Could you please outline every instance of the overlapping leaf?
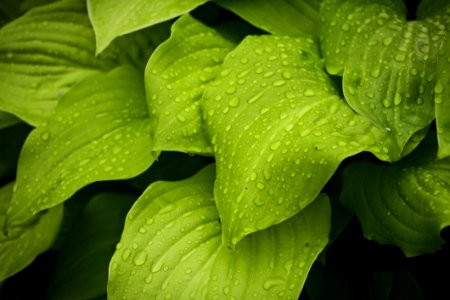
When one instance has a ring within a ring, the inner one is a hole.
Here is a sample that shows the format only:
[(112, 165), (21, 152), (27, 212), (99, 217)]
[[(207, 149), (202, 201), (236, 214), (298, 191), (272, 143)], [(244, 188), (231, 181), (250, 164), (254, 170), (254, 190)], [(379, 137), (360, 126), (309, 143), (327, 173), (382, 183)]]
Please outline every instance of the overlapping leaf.
[[(411, 151), (425, 135), (427, 126), (434, 120), (434, 91), (436, 71), (436, 58), (440, 44), (450, 22), (450, 12), (443, 7), (449, 3), (441, 3), (441, 13), (429, 17), (425, 16), (423, 20), (406, 22), (406, 11), (403, 1), (395, 0), (349, 0), (343, 1), (325, 0), (321, 10), (322, 27), (321, 44), (328, 71), (332, 74), (343, 75), (343, 86), (346, 100), (353, 109), (372, 121), (379, 127), (391, 132), (404, 155)], [(424, 7), (421, 11), (427, 11)]]
[(72, 230), (61, 249), (49, 290), (49, 299), (93, 299), (106, 294), (109, 261), (114, 252), (114, 247), (120, 239), (126, 214), (136, 198), (132, 195), (120, 193), (102, 193), (93, 197), (86, 206), (80, 216), (74, 224)]
[(11, 200), (13, 192), (13, 182), (0, 188), (0, 282), (23, 269), (35, 259), (35, 257), (49, 248), (55, 237), (58, 232), (63, 213), (63, 207), (59, 206), (49, 210), (40, 215), (33, 218), (24, 223), (9, 227), (7, 235), (4, 232), (4, 224), (7, 208)]
[(175, 22), (172, 29), (172, 36), (154, 52), (146, 68), (146, 80), (147, 98), (154, 130), (154, 149), (158, 150), (208, 154), (213, 153), (209, 142), (204, 134), (200, 111), (200, 100), (206, 85), (214, 79), (226, 54), (236, 46), (236, 42), (231, 35), (224, 36), (220, 31), (207, 26), (189, 15), (185, 15)]
[(161, 299), (297, 299), (311, 265), (326, 243), (330, 224), (330, 209), (326, 196), (321, 195), (311, 206), (301, 213), (281, 224), (247, 237), (232, 251), (221, 244), (219, 216), (213, 198), (214, 168), (210, 165), (191, 178), (178, 182), (159, 182), (150, 186), (138, 200), (128, 215), (123, 236), (110, 263), (110, 279), (108, 287), (108, 297), (112, 299), (120, 299), (125, 296), (132, 298)]
[(450, 34), (447, 34), (440, 49), (440, 54), (437, 63), (437, 80), (434, 89), (435, 95), (436, 123), (439, 145), (439, 149), (438, 154), (441, 158), (450, 156)]
[(0, 129), (1, 129), (20, 123), (20, 119), (19, 119), (13, 115), (5, 112), (0, 111)]
[(69, 91), (61, 100), (50, 120), (33, 131), (28, 138), (22, 150), (19, 161), (16, 189), (8, 214), (8, 222), (12, 223), (63, 202), (79, 189), (93, 181), (130, 178), (146, 170), (153, 163), (151, 129), (146, 106), (143, 75), (137, 70), (130, 67), (122, 67), (100, 76), (90, 77)]
[(213, 84), (206, 88), (203, 100), (203, 109), (206, 128), (212, 142), (217, 163), (217, 179), (215, 187), (215, 196), (223, 227), (224, 242), (233, 246), (245, 235), (281, 222), (296, 214), (313, 201), (343, 159), (362, 151), (370, 151), (383, 160), (394, 159), (397, 152), (388, 135), (374, 127), (370, 122), (353, 112), (339, 97), (328, 76), (323, 70), (316, 45), (311, 39), (269, 36), (247, 37), (225, 60), (221, 73)]
[(207, 1), (208, 0), (183, 0), (185, 1), (169, 0), (162, 1), (156, 0), (139, 0), (121, 1), (99, 0), (87, 0), (90, 18), (95, 31), (97, 48), (97, 53), (102, 52), (116, 37), (147, 27), (163, 22), (188, 12)]
[(280, 0), (276, 1), (266, 0), (215, 0), (219, 5), (235, 13), (253, 25), (273, 34), (299, 36), (309, 35), (318, 36), (319, 32), (319, 13), (320, 5), (322, 0)]
[(95, 39), (93, 30), (90, 25), (84, 1), (72, 0), (63, 0), (47, 5), (34, 8), (24, 15), (5, 26), (0, 31), (0, 88), (2, 92), (0, 96), (0, 109), (16, 115), (32, 125), (38, 125), (44, 122), (56, 105), (58, 100), (75, 84), (88, 76), (109, 70), (122, 63), (132, 63), (144, 67), (152, 51), (166, 36), (168, 24), (163, 25), (148, 32), (137, 33), (120, 39), (106, 52), (99, 57), (95, 57)]
[[(398, 245), (408, 257), (436, 251), (444, 242), (440, 235), (440, 231), (445, 227), (450, 225), (450, 158), (436, 160), (436, 152), (418, 152), (406, 161), (388, 166), (383, 166), (370, 163), (352, 163), (345, 172), (344, 183), (344, 189), (341, 196), (343, 203), (355, 212), (362, 226), (366, 237), (381, 243)], [(428, 144), (426, 149), (432, 149), (434, 145)]]
[(84, 78), (101, 70), (105, 70), (114, 66), (111, 59), (96, 59), (94, 55), (94, 36), (87, 17), (85, 4), (81, 1), (73, 0), (64, 0), (48, 5), (32, 9), (28, 13), (0, 29), (0, 91), (0, 109), (13, 113), (31, 124), (36, 125), (44, 121), (64, 93), (74, 84)]

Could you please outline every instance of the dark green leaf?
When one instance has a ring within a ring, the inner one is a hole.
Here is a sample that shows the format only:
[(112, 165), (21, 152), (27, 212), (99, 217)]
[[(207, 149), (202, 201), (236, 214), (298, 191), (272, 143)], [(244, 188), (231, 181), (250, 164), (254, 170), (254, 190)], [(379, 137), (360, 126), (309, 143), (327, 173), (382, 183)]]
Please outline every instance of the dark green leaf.
[(450, 34), (447, 35), (442, 44), (440, 49), (440, 53), (437, 64), (437, 80), (434, 89), (435, 95), (436, 123), (439, 146), (438, 156), (442, 158), (450, 156), (450, 54)]
[(363, 228), (365, 237), (380, 243), (397, 245), (408, 256), (414, 256), (436, 251), (444, 242), (439, 233), (443, 228), (450, 225), (450, 158), (437, 160), (434, 153), (428, 149), (429, 153), (420, 152), (402, 162), (388, 166), (382, 166), (371, 163), (359, 162), (351, 164), (345, 171), (344, 188), (341, 199), (345, 205), (355, 212)]
[(136, 198), (130, 194), (110, 193), (103, 193), (96, 196), (91, 199), (74, 225), (66, 241), (62, 247), (53, 277), (49, 292), (50, 299), (92, 299), (106, 294), (109, 262), (114, 252), (115, 246), (120, 239), (126, 214)]
[(320, 5), (322, 0), (279, 0), (275, 1), (269, 0), (215, 0), (219, 5), (233, 12), (253, 25), (273, 34), (299, 36), (311, 35), (317, 37), (319, 33), (319, 13)]

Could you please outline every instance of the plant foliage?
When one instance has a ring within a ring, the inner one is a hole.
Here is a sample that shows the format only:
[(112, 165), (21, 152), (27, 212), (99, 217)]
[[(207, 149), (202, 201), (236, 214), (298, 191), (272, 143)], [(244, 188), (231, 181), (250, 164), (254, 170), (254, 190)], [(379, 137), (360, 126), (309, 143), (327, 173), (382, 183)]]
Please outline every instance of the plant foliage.
[[(348, 299), (423, 299), (431, 290), (413, 263), (422, 259), (449, 260), (446, 230), (450, 222), (450, 3), (445, 0), (404, 1), (400, 0), (191, 0), (187, 1), (25, 0), (0, 3), (0, 280), (0, 297), (27, 295), (17, 289), (44, 264), (50, 271), (33, 294), (52, 299), (227, 299), (327, 299), (332, 296)], [(384, 268), (369, 264), (370, 258), (361, 263), (352, 262), (339, 250), (344, 240), (351, 252), (364, 256), (361, 244), (380, 251)], [(364, 276), (342, 271), (344, 266)]]

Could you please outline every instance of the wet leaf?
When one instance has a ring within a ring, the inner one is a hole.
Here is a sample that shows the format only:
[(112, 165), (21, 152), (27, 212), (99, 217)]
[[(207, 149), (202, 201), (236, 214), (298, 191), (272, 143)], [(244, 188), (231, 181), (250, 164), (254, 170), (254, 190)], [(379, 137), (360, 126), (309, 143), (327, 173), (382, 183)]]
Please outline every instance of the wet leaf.
[(330, 208), (326, 196), (322, 195), (304, 211), (283, 223), (252, 235), (243, 240), (233, 251), (222, 245), (219, 218), (213, 198), (214, 166), (208, 166), (191, 178), (177, 182), (158, 182), (150, 186), (138, 200), (127, 217), (124, 233), (110, 264), (110, 280), (108, 286), (108, 298), (119, 299), (123, 297), (157, 299), (210, 299), (219, 298), (242, 299), (297, 299), (312, 263), (326, 244), (330, 223)]
[(95, 31), (97, 48), (97, 53), (102, 52), (113, 40), (119, 36), (145, 28), (163, 22), (181, 15), (190, 11), (196, 7), (206, 2), (208, 0), (186, 0), (182, 1), (172, 0), (161, 1), (157, 0), (136, 0), (124, 1), (94, 0), (88, 0), (89, 16)]
[(145, 171), (154, 161), (152, 151), (151, 127), (146, 106), (143, 75), (133, 67), (122, 67), (103, 75), (89, 78), (72, 89), (62, 98), (50, 120), (33, 131), (26, 141), (19, 159), (16, 189), (8, 214), (8, 220), (10, 224), (30, 217), (40, 211), (54, 206), (66, 200), (81, 188), (90, 183), (103, 180), (123, 179), (133, 177)]
[(7, 208), (11, 200), (13, 192), (13, 187), (14, 183), (10, 183), (0, 188), (0, 282), (20, 271), (28, 265), (41, 253), (47, 250), (51, 245), (58, 232), (63, 213), (63, 206), (58, 206), (45, 212), (40, 215), (28, 220), (24, 223), (9, 227), (6, 235), (4, 231), (4, 224)]
[(203, 99), (203, 111), (207, 132), (214, 147), (214, 153), (217, 163), (217, 179), (215, 187), (216, 202), (222, 220), (224, 242), (231, 246), (235, 244), (246, 235), (281, 222), (296, 214), (315, 199), (343, 159), (362, 151), (370, 151), (383, 160), (395, 159), (398, 152), (388, 133), (373, 126), (369, 121), (354, 113), (339, 96), (330, 79), (323, 69), (316, 44), (310, 39), (271, 36), (248, 37), (226, 57), (220, 75), (205, 91)]
[(146, 79), (147, 97), (150, 113), (154, 129), (154, 151), (179, 151), (188, 153), (211, 154), (212, 150), (209, 142), (204, 133), (200, 110), (200, 100), (206, 85), (215, 78), (226, 54), (237, 45), (229, 36), (222, 35), (220, 31), (205, 25), (189, 15), (184, 15), (173, 24), (171, 37), (154, 52), (147, 66), (145, 75)]

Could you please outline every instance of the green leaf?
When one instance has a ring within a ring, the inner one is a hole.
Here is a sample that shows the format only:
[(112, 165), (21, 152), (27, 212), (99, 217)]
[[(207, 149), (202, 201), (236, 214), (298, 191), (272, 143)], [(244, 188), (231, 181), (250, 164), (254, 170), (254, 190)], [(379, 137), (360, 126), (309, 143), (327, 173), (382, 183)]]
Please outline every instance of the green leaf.
[(35, 8), (19, 18), (0, 29), (0, 91), (0, 109), (14, 114), (32, 125), (36, 125), (43, 122), (47, 118), (59, 99), (64, 95), (71, 86), (90, 75), (112, 68), (113, 64), (111, 57), (103, 59), (96, 59), (94, 55), (94, 35), (87, 16), (85, 2), (76, 0), (64, 0), (51, 4)]
[(93, 299), (106, 294), (109, 262), (114, 252), (115, 246), (120, 239), (126, 214), (135, 200), (134, 195), (119, 193), (103, 193), (95, 196), (91, 199), (69, 233), (69, 237), (63, 245), (52, 278), (49, 290), (49, 299)]
[(171, 37), (154, 52), (147, 66), (145, 75), (147, 92), (147, 98), (154, 131), (154, 151), (178, 151), (191, 153), (212, 154), (212, 148), (204, 133), (200, 110), (200, 100), (205, 88), (216, 76), (226, 54), (236, 46), (236, 42), (225, 36), (219, 31), (205, 25), (189, 15), (184, 15), (173, 24)]
[(56, 205), (66, 200), (78, 190), (88, 184), (96, 181), (131, 178), (141, 173), (151, 165), (154, 159), (152, 152), (151, 126), (146, 106), (143, 75), (132, 67), (121, 67), (106, 74), (90, 77), (69, 91), (60, 101), (52, 118), (46, 123), (34, 130), (27, 139), (20, 156), (18, 168), (17, 187), (8, 214), (9, 223), (28, 217), (42, 210)]
[(156, 0), (141, 0), (121, 1), (99, 0), (87, 0), (90, 19), (95, 30), (97, 49), (97, 53), (102, 52), (116, 37), (148, 27), (171, 19), (186, 13), (198, 6), (208, 1), (206, 0), (183, 0), (185, 1), (169, 0), (164, 1)]
[(7, 236), (4, 233), (4, 224), (7, 208), (11, 200), (13, 192), (13, 182), (0, 188), (0, 282), (18, 272), (24, 268), (34, 260), (36, 256), (45, 251), (49, 248), (57, 234), (61, 221), (63, 213), (63, 206), (58, 206), (39, 215), (31, 219), (24, 223), (9, 227)]
[(410, 22), (406, 22), (406, 13), (403, 1), (395, 0), (349, 0), (345, 1), (325, 0), (321, 10), (322, 26), (321, 43), (328, 71), (332, 74), (343, 75), (343, 87), (346, 100), (353, 109), (370, 120), (380, 128), (391, 133), (400, 149), (405, 149), (403, 155), (412, 150), (425, 135), (425, 129), (434, 119), (433, 89), (435, 85), (436, 57), (439, 46), (445, 33), (445, 18), (449, 19), (449, 15)]
[(330, 208), (326, 196), (322, 195), (304, 211), (281, 224), (247, 237), (232, 251), (222, 245), (219, 218), (213, 199), (214, 168), (210, 165), (191, 178), (177, 182), (158, 182), (150, 186), (138, 200), (127, 217), (124, 233), (110, 264), (110, 280), (108, 286), (108, 296), (112, 299), (120, 299), (124, 297), (154, 299), (272, 299), (297, 299), (312, 263), (326, 244), (330, 223)]
[(20, 119), (19, 119), (13, 115), (5, 112), (0, 111), (0, 129), (6, 128), (19, 123), (21, 122)]
[(436, 115), (436, 123), (439, 145), (438, 156), (442, 158), (450, 156), (450, 118), (449, 114), (450, 110), (450, 58), (449, 54), (450, 52), (450, 36), (448, 33), (440, 49), (440, 53), (437, 64), (437, 80), (434, 88), (435, 98), (434, 96)]
[(206, 128), (214, 148), (218, 172), (215, 190), (216, 201), (223, 226), (224, 242), (233, 246), (245, 235), (281, 222), (296, 214), (314, 200), (343, 159), (362, 151), (370, 151), (383, 160), (388, 160), (398, 152), (387, 135), (350, 109), (340, 98), (330, 79), (323, 69), (316, 45), (311, 39), (270, 36), (248, 37), (226, 57), (220, 75), (205, 91), (203, 99), (203, 110)]
[(392, 244), (400, 247), (406, 256), (415, 256), (435, 251), (445, 242), (439, 234), (443, 228), (450, 225), (450, 158), (437, 160), (435, 152), (427, 153), (418, 152), (406, 160), (387, 166), (363, 162), (352, 163), (344, 172), (344, 187), (341, 197), (342, 202), (356, 214), (363, 228), (364, 234), (368, 239), (384, 244)]
[(253, 25), (273, 34), (299, 36), (312, 35), (316, 37), (319, 35), (319, 13), (320, 5), (322, 0), (280, 0), (276, 1), (266, 0), (216, 0), (215, 2), (236, 14)]

